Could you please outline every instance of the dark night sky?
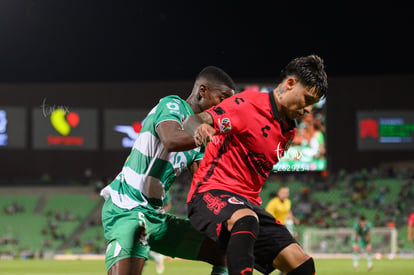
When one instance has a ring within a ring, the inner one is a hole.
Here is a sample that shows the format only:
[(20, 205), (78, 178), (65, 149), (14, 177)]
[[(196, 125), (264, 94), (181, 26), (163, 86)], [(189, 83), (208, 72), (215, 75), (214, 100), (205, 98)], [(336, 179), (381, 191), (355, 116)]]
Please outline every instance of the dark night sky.
[(324, 58), (329, 76), (414, 73), (413, 17), (407, 7), (393, 5), (364, 8), (357, 6), (325, 6), (303, 5), (299, 3), (265, 6), (256, 1), (234, 5), (224, 1), (183, 2), (173, 1), (130, 1), (0, 0), (0, 82), (114, 81), (192, 79), (203, 66), (212, 64), (222, 67), (236, 79), (247, 78), (267, 78), (277, 76), (281, 68), (291, 59), (297, 56), (316, 53)]

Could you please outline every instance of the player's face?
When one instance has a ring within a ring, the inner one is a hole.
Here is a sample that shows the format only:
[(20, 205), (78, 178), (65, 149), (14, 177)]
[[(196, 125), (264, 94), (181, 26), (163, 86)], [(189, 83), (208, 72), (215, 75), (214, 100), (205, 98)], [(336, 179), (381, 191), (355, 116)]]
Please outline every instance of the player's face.
[(287, 188), (281, 188), (278, 193), (279, 198), (283, 200), (289, 197), (289, 189)]
[(201, 92), (202, 98), (200, 102), (200, 106), (202, 110), (203, 111), (212, 107), (218, 104), (224, 100), (225, 99), (234, 95), (234, 90), (224, 85), (208, 85), (210, 86), (205, 85), (201, 85), (203, 90), (203, 94)]
[(363, 229), (366, 225), (366, 221), (365, 220), (361, 220), (360, 223), (360, 225)]
[(286, 117), (293, 120), (308, 114), (312, 111), (312, 106), (320, 100), (320, 97), (315, 94), (314, 88), (305, 87), (301, 83), (295, 82), (291, 87), (291, 89), (288, 89), (284, 96), (283, 102), (284, 110)]

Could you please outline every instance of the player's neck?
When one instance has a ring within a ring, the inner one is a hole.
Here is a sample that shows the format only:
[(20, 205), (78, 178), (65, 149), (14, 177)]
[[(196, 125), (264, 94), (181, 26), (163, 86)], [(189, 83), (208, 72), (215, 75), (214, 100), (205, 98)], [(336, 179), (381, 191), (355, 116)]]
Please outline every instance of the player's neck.
[(201, 112), (202, 111), (198, 103), (198, 101), (195, 95), (193, 94), (191, 94), (186, 100), (186, 101), (189, 105), (194, 113), (196, 114)]
[(283, 110), (284, 110), (283, 106), (281, 102), (281, 93), (280, 86), (278, 87), (272, 91), (273, 93), (276, 105), (279, 115), (280, 119), (285, 122), (286, 122), (286, 115), (285, 115)]

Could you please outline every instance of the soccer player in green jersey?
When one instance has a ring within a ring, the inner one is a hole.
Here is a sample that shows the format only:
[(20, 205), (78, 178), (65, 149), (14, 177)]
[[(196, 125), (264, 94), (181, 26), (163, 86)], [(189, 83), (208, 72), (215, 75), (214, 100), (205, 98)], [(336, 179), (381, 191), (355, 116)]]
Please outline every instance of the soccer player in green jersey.
[(141, 274), (146, 259), (150, 250), (172, 257), (208, 262), (214, 266), (211, 274), (228, 274), (225, 265), (225, 251), (221, 250), (217, 244), (193, 228), (188, 219), (181, 219), (163, 211), (163, 199), (174, 179), (185, 169), (195, 170), (203, 155), (201, 148), (196, 146), (194, 139), (185, 132), (182, 127), (182, 122), (190, 115), (201, 112), (219, 103), (226, 98), (235, 94), (235, 84), (229, 75), (219, 68), (212, 66), (207, 66), (196, 77), (190, 96), (185, 100), (175, 95), (163, 97), (159, 102), (148, 114), (138, 137), (121, 171), (111, 183), (103, 189), (100, 194), (106, 200), (102, 210), (102, 222), (107, 245), (105, 260), (106, 267), (108, 274)]
[(358, 268), (359, 254), (361, 249), (365, 250), (367, 254), (367, 265), (369, 270), (373, 269), (372, 254), (372, 247), (370, 241), (370, 237), (371, 225), (363, 215), (361, 215), (358, 221), (355, 222), (353, 230), (354, 230), (353, 239), (353, 266), (355, 270)]
[[(153, 251), (150, 251), (148, 257), (149, 255), (149, 259), (154, 261), (156, 265), (156, 270), (157, 274), (161, 274), (164, 273), (165, 268), (164, 263), (164, 255), (161, 254)], [(171, 208), (172, 204), (171, 199), (170, 192), (166, 192), (166, 193), (163, 200), (163, 209), (165, 212), (169, 212)]]

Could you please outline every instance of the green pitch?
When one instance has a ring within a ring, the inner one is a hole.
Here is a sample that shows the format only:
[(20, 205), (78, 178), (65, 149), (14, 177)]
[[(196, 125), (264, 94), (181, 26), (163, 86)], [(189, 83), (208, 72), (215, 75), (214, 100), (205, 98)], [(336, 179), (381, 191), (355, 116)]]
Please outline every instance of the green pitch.
[[(106, 274), (103, 261), (87, 260), (68, 260), (64, 261), (52, 260), (0, 260), (0, 274), (5, 275), (38, 275), (42, 274), (51, 275), (55, 274), (60, 275), (64, 274), (71, 275), (77, 274), (98, 275)], [(389, 259), (374, 260), (374, 269), (371, 271), (367, 271), (365, 260), (361, 259), (359, 269), (355, 272), (352, 267), (352, 259), (324, 259), (322, 260), (316, 260), (317, 275), (347, 275), (351, 274), (360, 275), (369, 275), (410, 274), (414, 274), (414, 268), (413, 259), (399, 259), (387, 260)], [(167, 260), (165, 262), (165, 271), (163, 275), (202, 274), (206, 275), (210, 274), (210, 265), (198, 262), (178, 260)], [(144, 275), (158, 275), (155, 271), (155, 265), (153, 261), (149, 261), (144, 270)], [(278, 275), (278, 272), (273, 272), (274, 275)], [(262, 274), (256, 271), (255, 274)]]

